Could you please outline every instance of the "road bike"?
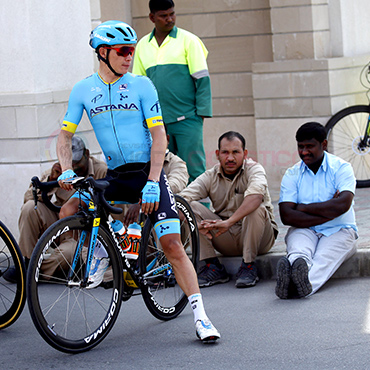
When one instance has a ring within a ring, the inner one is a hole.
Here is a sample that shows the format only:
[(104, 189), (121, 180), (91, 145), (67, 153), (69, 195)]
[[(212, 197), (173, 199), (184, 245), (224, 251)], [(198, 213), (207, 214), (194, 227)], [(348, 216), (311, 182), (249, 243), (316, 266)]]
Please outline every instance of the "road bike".
[[(132, 296), (141, 293), (148, 310), (159, 320), (169, 320), (178, 316), (187, 304), (188, 300), (176, 281), (171, 264), (167, 260), (149, 218), (141, 222), (143, 229), (138, 260), (133, 260), (126, 257), (111, 224), (111, 214), (118, 214), (121, 210), (109, 204), (104, 197), (104, 189), (110, 184), (106, 181), (89, 178), (85, 179), (80, 178), (73, 181), (74, 188), (79, 192), (86, 191), (90, 193), (92, 200), (86, 210), (81, 205), (79, 212), (72, 216), (59, 220), (47, 229), (38, 242), (31, 257), (28, 269), (27, 282), (28, 305), (32, 319), (37, 329), (45, 341), (58, 350), (69, 353), (76, 353), (86, 351), (94, 347), (104, 339), (112, 328), (118, 316), (121, 304)], [(199, 235), (194, 215), (188, 203), (182, 198), (175, 195), (176, 204), (180, 219), (182, 243), (189, 258), (196, 269), (198, 260), (199, 246)], [(95, 246), (99, 244), (104, 246), (110, 262), (102, 284), (96, 288), (89, 289), (88, 279)], [(37, 178), (33, 178), (34, 189), (42, 188), (46, 204), (58, 210), (50, 201), (46, 195), (52, 183), (40, 183)], [(57, 267), (52, 275), (45, 272), (50, 270), (50, 261), (57, 261)]]
[[(16, 241), (9, 229), (0, 220), (0, 329), (4, 329), (14, 323), (18, 319), (22, 312), (26, 301), (26, 271), (23, 257)], [(14, 268), (15, 272), (14, 277), (14, 282), (10, 282), (4, 279), (4, 275), (10, 268)]]
[(368, 89), (367, 94), (369, 105), (358, 105), (350, 106), (341, 110), (329, 119), (325, 127), (327, 131), (328, 147), (328, 151), (344, 159), (352, 165), (357, 182), (357, 187), (369, 187), (370, 185), (370, 102), (369, 96), (370, 90), (370, 61), (362, 70), (360, 76), (360, 81), (362, 85)]

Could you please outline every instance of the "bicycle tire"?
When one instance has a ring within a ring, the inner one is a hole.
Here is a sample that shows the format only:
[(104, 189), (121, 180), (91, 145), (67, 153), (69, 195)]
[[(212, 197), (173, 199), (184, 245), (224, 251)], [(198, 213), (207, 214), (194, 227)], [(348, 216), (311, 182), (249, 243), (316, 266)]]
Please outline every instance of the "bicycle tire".
[[(112, 284), (108, 286), (89, 289), (80, 285), (84, 274), (87, 248), (81, 253), (77, 267), (73, 273), (73, 281), (68, 285), (68, 274), (76, 247), (83, 231), (87, 232), (86, 242), (90, 239), (91, 223), (84, 215), (75, 215), (60, 220), (49, 227), (37, 243), (31, 258), (27, 276), (27, 284), (28, 304), (32, 320), (36, 328), (45, 341), (57, 350), (68, 353), (77, 353), (90, 350), (104, 339), (112, 328), (118, 316), (121, 304), (122, 288), (122, 262), (115, 245), (108, 231), (100, 224), (97, 238), (104, 246), (110, 259), (110, 267), (113, 278)], [(57, 261), (57, 267), (55, 271), (51, 272), (50, 261)]]
[(328, 152), (335, 154), (351, 164), (353, 168), (356, 179), (356, 185), (358, 188), (370, 186), (370, 146), (360, 149), (358, 145), (365, 133), (367, 123), (370, 113), (370, 106), (366, 105), (358, 105), (345, 108), (334, 115), (327, 123), (325, 127), (327, 131), (328, 147)]
[[(4, 329), (14, 323), (18, 319), (22, 312), (25, 304), (26, 296), (26, 273), (24, 261), (18, 245), (12, 234), (6, 226), (0, 221), (0, 302), (0, 329)], [(15, 270), (15, 283), (11, 283), (5, 280), (3, 275), (9, 268), (14, 266)]]
[[(159, 241), (158, 241), (152, 224), (148, 218), (144, 227), (139, 262), (142, 276), (144, 281), (141, 287), (142, 294), (145, 304), (152, 315), (157, 318), (165, 321), (170, 320), (178, 316), (184, 309), (188, 303), (188, 299), (177, 283), (172, 269), (165, 256)], [(199, 248), (199, 238), (197, 224), (192, 210), (187, 202), (179, 196), (175, 194), (175, 198), (180, 218), (181, 232), (181, 239), (187, 254), (194, 266), (197, 271)]]

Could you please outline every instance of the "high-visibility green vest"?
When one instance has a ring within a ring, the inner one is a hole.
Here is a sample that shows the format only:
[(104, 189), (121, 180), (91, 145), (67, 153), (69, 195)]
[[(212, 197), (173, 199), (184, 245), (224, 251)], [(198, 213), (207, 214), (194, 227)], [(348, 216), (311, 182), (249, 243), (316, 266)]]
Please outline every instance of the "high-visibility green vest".
[(133, 73), (147, 76), (152, 80), (158, 91), (159, 99), (161, 105), (163, 117), (165, 123), (172, 123), (196, 115), (210, 117), (212, 116), (212, 105), (210, 79), (206, 60), (208, 52), (202, 41), (196, 35), (175, 26), (159, 47), (154, 35), (155, 30), (141, 39), (137, 45), (134, 57)]

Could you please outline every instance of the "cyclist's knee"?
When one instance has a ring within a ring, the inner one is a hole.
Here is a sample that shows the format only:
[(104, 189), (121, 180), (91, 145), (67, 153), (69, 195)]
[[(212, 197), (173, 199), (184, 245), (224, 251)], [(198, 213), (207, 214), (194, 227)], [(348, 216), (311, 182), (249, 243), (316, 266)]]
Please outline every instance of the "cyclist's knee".
[(79, 203), (80, 205), (79, 199), (75, 198), (70, 198), (62, 207), (60, 211), (59, 216), (60, 219), (73, 215), (78, 212), (79, 208)]
[(180, 239), (180, 235), (178, 234), (168, 234), (166, 235), (161, 237), (160, 240), (162, 246), (165, 253), (167, 257), (171, 256), (175, 258), (181, 256), (184, 250)]

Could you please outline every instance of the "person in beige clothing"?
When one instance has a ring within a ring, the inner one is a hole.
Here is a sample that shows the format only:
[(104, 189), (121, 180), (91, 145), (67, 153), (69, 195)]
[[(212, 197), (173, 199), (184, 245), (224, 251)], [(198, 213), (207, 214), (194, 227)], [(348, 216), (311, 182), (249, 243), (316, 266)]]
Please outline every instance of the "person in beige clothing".
[[(216, 154), (219, 163), (201, 175), (179, 194), (192, 203), (190, 204), (196, 216), (200, 234), (200, 260), (206, 262), (198, 274), (199, 287), (204, 287), (229, 281), (229, 276), (225, 268), (216, 256), (215, 250), (225, 256), (242, 256), (242, 262), (237, 274), (236, 287), (240, 288), (254, 286), (258, 280), (258, 276), (255, 261), (257, 255), (267, 253), (273, 245), (278, 233), (278, 228), (273, 215), (273, 208), (270, 198), (265, 170), (260, 164), (247, 157), (248, 152), (245, 146), (245, 139), (239, 132), (230, 131), (223, 134), (219, 139)], [(214, 212), (196, 201), (207, 197), (211, 200)]]
[[(27, 267), (34, 248), (38, 240), (45, 231), (50, 226), (59, 219), (58, 213), (49, 209), (43, 202), (40, 193), (38, 197), (37, 210), (34, 209), (34, 202), (31, 184), (24, 195), (24, 203), (22, 207), (18, 223), (20, 235), (18, 243)], [(96, 179), (105, 177), (107, 170), (107, 165), (103, 162), (91, 156), (82, 139), (75, 135), (72, 140), (73, 166), (75, 173), (79, 176), (87, 177), (91, 176)], [(62, 206), (70, 199), (74, 192), (67, 191), (60, 188), (55, 188), (48, 194), (50, 198), (54, 196), (55, 199), (54, 204), (57, 206)], [(40, 179), (42, 182), (49, 181), (55, 181), (61, 173), (60, 165), (58, 162), (53, 164), (52, 168), (44, 172)], [(50, 256), (48, 260), (48, 269), (45, 273), (53, 275), (58, 264), (55, 259), (61, 256)], [(64, 257), (68, 259), (68, 238), (64, 243)], [(9, 269), (7, 276), (3, 277), (12, 282), (12, 269)]]

